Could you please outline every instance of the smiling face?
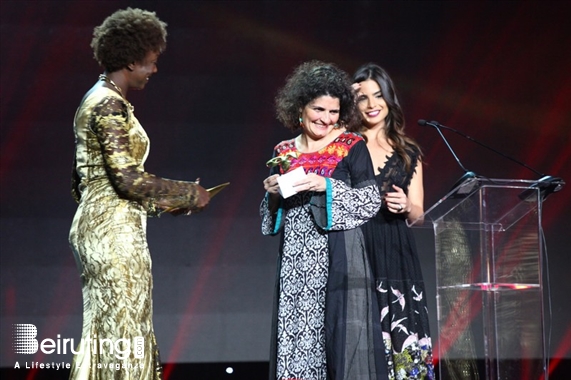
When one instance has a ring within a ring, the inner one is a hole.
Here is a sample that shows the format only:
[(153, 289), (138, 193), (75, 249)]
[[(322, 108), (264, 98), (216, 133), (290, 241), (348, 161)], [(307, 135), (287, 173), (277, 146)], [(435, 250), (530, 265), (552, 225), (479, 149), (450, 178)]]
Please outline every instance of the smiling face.
[(327, 136), (332, 131), (339, 119), (340, 113), (340, 103), (339, 99), (327, 95), (316, 98), (305, 106), (301, 113), (303, 133), (309, 138), (315, 141), (319, 140)]
[(136, 89), (140, 90), (144, 88), (149, 80), (150, 77), (158, 71), (157, 64), (159, 53), (153, 52), (149, 52), (142, 61), (140, 61), (128, 66), (133, 69), (130, 71), (130, 75), (129, 88)]
[(357, 105), (363, 117), (363, 122), (368, 129), (379, 125), (384, 127), (386, 118), (389, 112), (389, 108), (384, 99), (380, 87), (376, 81), (369, 79), (359, 83), (360, 87), (357, 97)]

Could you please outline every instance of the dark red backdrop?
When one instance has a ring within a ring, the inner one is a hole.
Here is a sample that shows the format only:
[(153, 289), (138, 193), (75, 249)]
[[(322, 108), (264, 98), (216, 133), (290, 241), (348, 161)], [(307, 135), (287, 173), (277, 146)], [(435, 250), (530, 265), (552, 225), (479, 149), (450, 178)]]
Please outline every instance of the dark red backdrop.
[[(10, 323), (35, 323), (41, 336), (79, 337), (81, 325), (81, 299), (79, 279), (66, 238), (75, 207), (68, 188), (73, 149), (72, 119), (79, 100), (100, 74), (89, 47), (92, 29), (116, 9), (134, 6), (156, 11), (169, 25), (169, 46), (145, 92), (129, 94), (137, 115), (152, 139), (148, 170), (164, 177), (190, 179), (200, 176), (206, 186), (231, 180), (232, 186), (217, 198), (206, 213), (188, 218), (163, 217), (149, 222), (149, 239), (154, 260), (156, 329), (165, 362), (264, 361), (268, 358), (271, 303), (277, 240), (260, 236), (257, 208), (263, 193), (262, 181), (267, 173), (264, 163), (276, 142), (291, 136), (273, 117), (273, 96), (293, 67), (308, 59), (331, 60), (350, 72), (366, 61), (378, 62), (388, 70), (397, 85), (408, 122), (408, 132), (424, 146), (427, 165), (425, 171), (426, 207), (441, 197), (462, 173), (434, 130), (417, 127), (416, 119), (438, 120), (527, 163), (538, 170), (570, 181), (571, 63), (571, 3), (552, 1), (435, 1), (431, 2), (361, 1), (238, 1), (1, 1), (0, 91), (1, 157), (0, 181), (1, 233), (2, 366), (12, 366), (16, 356), (11, 352)], [(571, 192), (566, 188), (545, 202), (543, 226), (547, 237), (552, 304), (550, 356), (570, 358), (571, 333), (569, 263)], [(488, 177), (534, 179), (538, 176), (458, 136), (447, 134), (466, 167)], [(434, 263), (431, 237), (418, 233), (429, 295), (434, 296)], [(432, 319), (436, 338), (435, 299), (430, 298)]]

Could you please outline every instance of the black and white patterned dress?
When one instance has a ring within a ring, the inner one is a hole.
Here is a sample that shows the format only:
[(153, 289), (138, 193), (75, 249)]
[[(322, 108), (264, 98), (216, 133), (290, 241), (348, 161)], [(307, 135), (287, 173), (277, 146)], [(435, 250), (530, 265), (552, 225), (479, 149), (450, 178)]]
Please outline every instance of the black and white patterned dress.
[[(276, 145), (274, 156), (285, 155), (292, 152), (298, 156), (291, 161), (291, 170), (301, 166), (308, 172), (314, 172), (328, 178), (326, 192), (303, 192), (282, 200), (279, 209), (273, 214), (269, 212), (267, 195), (263, 200), (260, 208), (263, 235), (281, 234), (281, 242), (276, 285), (276, 293), (270, 366), (272, 379), (322, 380), (327, 379), (352, 379), (354, 374), (363, 372), (374, 373), (366, 379), (386, 379), (376, 375), (376, 371), (385, 372), (384, 349), (380, 340), (376, 357), (371, 355), (369, 348), (356, 355), (353, 347), (340, 349), (332, 343), (348, 341), (351, 346), (359, 346), (360, 339), (345, 339), (337, 327), (339, 321), (347, 322), (345, 318), (339, 319), (350, 305), (346, 302), (334, 302), (338, 307), (329, 308), (330, 299), (338, 298), (347, 300), (347, 284), (342, 282), (331, 282), (330, 272), (336, 273), (335, 277), (352, 278), (353, 265), (347, 265), (348, 260), (358, 262), (358, 268), (367, 274), (354, 280), (361, 281), (361, 291), (373, 295), (374, 285), (366, 256), (362, 232), (358, 227), (378, 212), (381, 202), (366, 144), (359, 135), (346, 132), (326, 147), (315, 153), (301, 153), (296, 150), (294, 139)], [(370, 298), (358, 300), (362, 305), (376, 300)], [(366, 333), (366, 325), (358, 328), (358, 334)], [(353, 358), (365, 355), (357, 364)], [(273, 169), (272, 174), (279, 173), (278, 169)], [(367, 309), (366, 305), (356, 309)]]

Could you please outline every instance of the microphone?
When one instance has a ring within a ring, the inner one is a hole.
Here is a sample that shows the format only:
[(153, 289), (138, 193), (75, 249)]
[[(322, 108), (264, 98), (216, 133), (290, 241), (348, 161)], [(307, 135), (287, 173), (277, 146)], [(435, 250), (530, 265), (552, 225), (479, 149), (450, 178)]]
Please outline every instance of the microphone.
[[(456, 161), (460, 167), (465, 173), (456, 181), (452, 187), (452, 189), (471, 183), (474, 178), (477, 178), (477, 175), (472, 171), (467, 170), (464, 166), (447, 140), (443, 134), (440, 128), (441, 125), (437, 122), (433, 121), (427, 122), (426, 120), (420, 119), (417, 123), (422, 126), (430, 126), (435, 128), (445, 143), (448, 149), (452, 154)], [(461, 194), (465, 194), (471, 192), (476, 183), (473, 183), (474, 186), (467, 187), (459, 190), (458, 193)]]
[(541, 177), (541, 178), (532, 184), (529, 189), (526, 190), (519, 195), (522, 200), (528, 199), (533, 193), (535, 188), (539, 188), (543, 199), (545, 199), (550, 194), (561, 190), (566, 183), (561, 179), (563, 178), (547, 175), (536, 170), (524, 163), (483, 143), (456, 129), (442, 125), (436, 121), (432, 121), (428, 122), (422, 119), (418, 120), (418, 124), (422, 126), (428, 125), (435, 127), (445, 141), (448, 147), (453, 153), (457, 161), (465, 172), (466, 170), (460, 162), (445, 139), (440, 129), (441, 128), (448, 130), (460, 135), (465, 138), (515, 163), (528, 169)]
[(559, 177), (555, 177), (548, 175), (541, 178), (530, 185), (530, 187), (518, 195), (521, 200), (526, 201), (533, 201), (534, 197), (535, 189), (539, 188), (542, 199), (544, 199), (549, 195), (556, 192), (560, 191), (566, 183)]

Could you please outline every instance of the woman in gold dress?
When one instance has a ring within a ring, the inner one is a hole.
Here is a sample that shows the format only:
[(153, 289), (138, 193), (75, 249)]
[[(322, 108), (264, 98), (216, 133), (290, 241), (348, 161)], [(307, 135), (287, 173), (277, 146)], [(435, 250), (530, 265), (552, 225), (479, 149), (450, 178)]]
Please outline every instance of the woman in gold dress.
[(92, 45), (95, 58), (104, 70), (97, 83), (86, 93), (75, 115), (74, 130), (76, 142), (72, 192), (79, 205), (72, 224), (69, 238), (81, 276), (84, 308), (82, 339), (76, 351), (70, 377), (74, 379), (161, 379), (162, 371), (152, 323), (152, 284), (151, 261), (146, 238), (146, 217), (166, 212), (182, 214), (201, 211), (209, 202), (209, 193), (196, 182), (167, 180), (145, 172), (143, 166), (149, 150), (148, 137), (133, 113), (133, 108), (126, 97), (129, 89), (143, 89), (151, 76), (157, 72), (157, 58), (166, 46), (166, 24), (157, 18), (154, 12), (128, 8), (114, 13), (94, 30)]

